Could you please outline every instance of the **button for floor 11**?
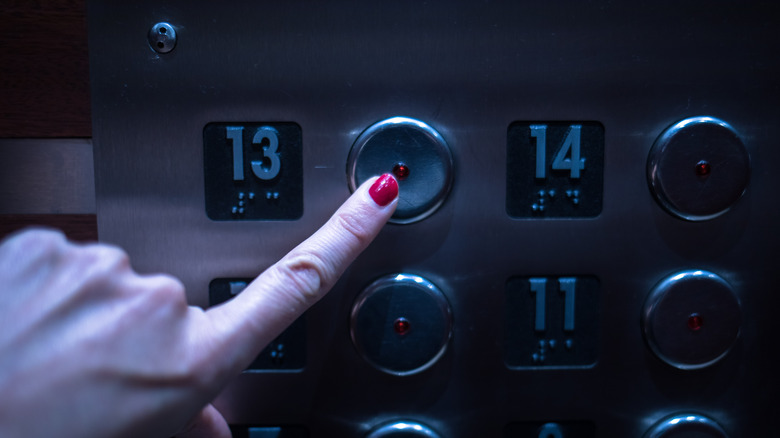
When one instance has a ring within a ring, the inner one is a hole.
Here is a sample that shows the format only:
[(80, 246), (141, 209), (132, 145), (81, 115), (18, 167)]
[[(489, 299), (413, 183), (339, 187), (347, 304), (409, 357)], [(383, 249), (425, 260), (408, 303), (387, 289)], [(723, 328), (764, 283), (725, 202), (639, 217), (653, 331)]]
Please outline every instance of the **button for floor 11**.
[(449, 304), (443, 293), (433, 283), (419, 276), (407, 274), (395, 274), (380, 278), (368, 286), (356, 299), (351, 316), (351, 337), (356, 348), (364, 359), (379, 370), (390, 374), (402, 376), (421, 372), (432, 366), (444, 353), (451, 337), (452, 317)]
[(643, 331), (647, 344), (656, 356), (671, 366), (681, 369), (697, 369), (709, 366), (724, 358), (736, 342), (740, 334), (741, 322), (740, 302), (734, 290), (723, 278), (711, 272), (700, 270), (688, 270), (671, 275), (657, 284), (647, 297), (641, 319)]

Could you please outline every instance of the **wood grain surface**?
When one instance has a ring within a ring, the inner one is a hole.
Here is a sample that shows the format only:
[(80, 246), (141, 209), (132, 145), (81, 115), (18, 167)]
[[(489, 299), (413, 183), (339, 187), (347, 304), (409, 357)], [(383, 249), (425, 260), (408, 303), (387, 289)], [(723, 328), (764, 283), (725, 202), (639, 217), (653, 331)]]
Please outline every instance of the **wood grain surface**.
[(88, 52), (85, 0), (0, 0), (0, 128), (0, 138), (12, 138), (91, 137)]
[[(91, 126), (86, 9), (85, 0), (0, 0), (0, 138), (91, 138)], [(0, 218), (0, 239), (17, 230), (30, 226), (43, 226), (60, 229), (73, 240), (88, 241), (97, 239), (96, 216), (87, 214), (59, 215), (2, 214)]]

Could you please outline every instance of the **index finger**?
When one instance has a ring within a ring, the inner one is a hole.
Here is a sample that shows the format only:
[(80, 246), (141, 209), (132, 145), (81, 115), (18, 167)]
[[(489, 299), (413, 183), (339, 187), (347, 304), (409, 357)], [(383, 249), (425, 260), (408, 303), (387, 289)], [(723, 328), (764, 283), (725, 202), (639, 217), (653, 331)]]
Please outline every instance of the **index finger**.
[(226, 348), (228, 356), (222, 358), (225, 365), (243, 368), (269, 343), (306, 310), (328, 292), (344, 271), (378, 234), (395, 210), (398, 200), (398, 184), (392, 176), (386, 174), (378, 178), (373, 178), (363, 183), (319, 230), (259, 276), (232, 300), (206, 312), (216, 330), (217, 343)]

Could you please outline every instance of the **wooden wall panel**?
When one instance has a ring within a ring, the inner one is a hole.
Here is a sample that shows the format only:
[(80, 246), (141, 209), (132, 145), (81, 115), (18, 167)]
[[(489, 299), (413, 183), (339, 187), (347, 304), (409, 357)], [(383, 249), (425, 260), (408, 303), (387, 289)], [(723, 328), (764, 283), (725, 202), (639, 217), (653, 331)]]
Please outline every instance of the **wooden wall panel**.
[[(0, 0), (0, 138), (91, 138), (91, 126), (87, 32), (85, 0)], [(14, 231), (27, 226), (45, 226), (61, 229), (73, 240), (96, 240), (97, 232), (95, 215), (2, 214), (0, 218), (0, 239)]]
[(0, 120), (0, 138), (91, 137), (87, 32), (85, 0), (0, 0)]
[(60, 230), (70, 239), (74, 241), (88, 242), (97, 240), (97, 227), (95, 215), (0, 215), (0, 241), (15, 232), (30, 227), (37, 227), (52, 228)]

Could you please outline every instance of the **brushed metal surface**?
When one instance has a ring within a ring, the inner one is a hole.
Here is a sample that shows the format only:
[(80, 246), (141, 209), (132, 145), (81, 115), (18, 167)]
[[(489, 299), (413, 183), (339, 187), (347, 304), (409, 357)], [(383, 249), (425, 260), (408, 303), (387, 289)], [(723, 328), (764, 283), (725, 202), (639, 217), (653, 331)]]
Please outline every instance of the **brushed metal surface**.
[[(215, 402), (234, 425), (304, 425), (312, 437), (363, 436), (378, 425), (397, 419), (423, 422), (444, 437), (502, 436), (508, 423), (592, 421), (599, 437), (642, 436), (653, 424), (676, 413), (694, 411), (713, 419), (731, 436), (756, 436), (772, 427), (779, 413), (776, 363), (769, 358), (777, 347), (773, 326), (780, 301), (773, 272), (780, 263), (778, 182), (780, 99), (780, 42), (776, 36), (780, 21), (771, 4), (690, 1), (680, 2), (325, 2), (89, 2), (89, 17), (98, 222), (101, 240), (126, 247), (139, 272), (164, 271), (183, 279), (191, 304), (206, 306), (210, 279), (254, 276), (315, 230), (349, 194), (345, 169), (349, 150), (361, 132), (378, 121), (400, 114), (434, 125), (451, 147), (456, 175), (445, 203), (430, 217), (411, 225), (389, 225), (307, 317), (307, 366), (300, 373), (241, 374)], [(304, 214), (298, 221), (210, 221), (204, 212), (203, 127), (212, 122), (294, 121), (303, 128)], [(515, 121), (599, 121), (605, 128), (603, 209), (599, 217), (587, 219), (512, 219), (505, 213), (507, 127)], [(667, 126), (692, 116), (714, 116), (731, 124), (741, 135), (753, 166), (747, 192), (727, 213), (697, 224), (672, 217), (656, 203), (647, 185), (645, 167), (651, 146)], [(504, 364), (505, 284), (510, 277), (598, 277), (601, 289), (598, 363), (586, 369), (510, 369)], [(411, 377), (385, 375), (361, 359), (349, 339), (349, 311), (358, 293), (374, 280), (393, 271), (421, 275), (438, 285), (453, 308), (452, 345), (433, 367)], [(703, 370), (682, 372), (658, 360), (643, 342), (639, 318), (643, 302), (655, 284), (672, 273), (694, 268), (715, 272), (733, 286), (746, 317), (739, 340), (725, 359)], [(147, 29), (164, 20), (177, 30), (177, 47), (160, 55), (148, 47)]]
[(0, 214), (95, 214), (95, 195), (92, 141), (88, 139), (0, 139)]

